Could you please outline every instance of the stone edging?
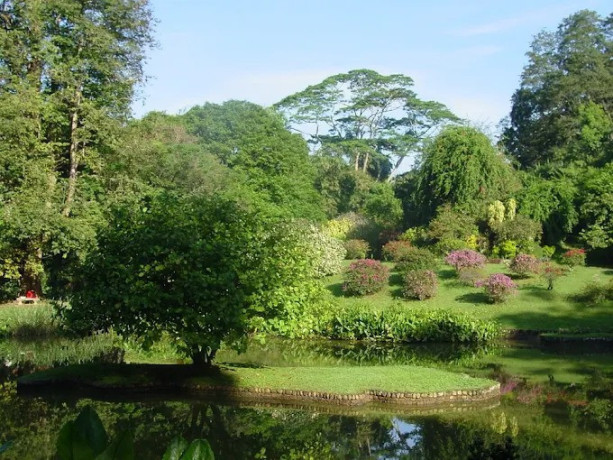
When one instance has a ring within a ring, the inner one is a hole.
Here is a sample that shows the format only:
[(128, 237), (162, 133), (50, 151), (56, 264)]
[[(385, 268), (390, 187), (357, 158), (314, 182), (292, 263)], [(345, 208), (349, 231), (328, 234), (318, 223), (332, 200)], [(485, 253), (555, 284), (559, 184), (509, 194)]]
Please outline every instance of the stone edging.
[(245, 398), (266, 401), (304, 401), (353, 406), (371, 403), (389, 403), (407, 406), (419, 406), (455, 403), (467, 403), (487, 401), (500, 397), (500, 383), (484, 389), (439, 392), (388, 392), (372, 390), (359, 394), (339, 394), (309, 391), (260, 388), (232, 388), (220, 386), (193, 385), (182, 385), (182, 389), (186, 390), (191, 393), (204, 394), (208, 396)]

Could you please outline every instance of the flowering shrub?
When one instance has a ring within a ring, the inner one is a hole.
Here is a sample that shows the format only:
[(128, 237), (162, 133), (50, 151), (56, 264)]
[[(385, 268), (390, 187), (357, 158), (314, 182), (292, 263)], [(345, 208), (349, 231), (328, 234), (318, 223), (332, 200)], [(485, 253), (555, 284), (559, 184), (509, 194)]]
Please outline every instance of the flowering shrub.
[(389, 274), (389, 269), (380, 262), (372, 259), (365, 259), (352, 262), (347, 270), (343, 287), (343, 291), (349, 295), (358, 295), (358, 296), (370, 294), (380, 291), (387, 283)]
[(567, 271), (564, 267), (557, 266), (550, 263), (545, 263), (541, 268), (541, 275), (548, 283), (548, 290), (553, 290), (555, 280), (556, 280), (562, 276), (566, 275)]
[(402, 259), (405, 254), (413, 249), (411, 243), (408, 241), (391, 241), (383, 246), (382, 251), (382, 256), (384, 260), (393, 261), (398, 261)]
[(482, 268), (478, 268), (468, 267), (460, 270), (458, 274), (458, 279), (459, 283), (468, 286), (475, 287), (476, 283), (485, 278), (485, 273)]
[(436, 270), (439, 265), (439, 261), (435, 255), (430, 251), (426, 249), (414, 248), (414, 247), (402, 254), (401, 258), (396, 265), (396, 270), (402, 273), (405, 273), (409, 271), (420, 270)]
[(585, 265), (585, 261), (586, 255), (584, 249), (571, 249), (564, 253), (561, 257), (561, 263), (570, 267), (580, 266)]
[(404, 278), (404, 284), (402, 293), (405, 298), (414, 298), (422, 300), (436, 296), (438, 285), (438, 280), (436, 274), (430, 270), (414, 270), (407, 272)]
[(370, 251), (370, 245), (365, 240), (353, 239), (345, 242), (344, 245), (346, 252), (346, 259), (363, 259), (367, 256)]
[(500, 273), (490, 275), (487, 279), (476, 282), (476, 287), (483, 287), (486, 293), (492, 302), (497, 303), (503, 302), (516, 293), (517, 287), (515, 283), (507, 276)]
[(539, 261), (535, 256), (526, 254), (517, 254), (513, 259), (510, 265), (510, 269), (514, 272), (521, 276), (527, 276), (533, 273), (538, 273), (539, 267)]
[(445, 262), (455, 268), (456, 272), (466, 268), (480, 268), (484, 266), (486, 261), (486, 257), (475, 251), (465, 249), (463, 250), (459, 250), (453, 251), (446, 256)]

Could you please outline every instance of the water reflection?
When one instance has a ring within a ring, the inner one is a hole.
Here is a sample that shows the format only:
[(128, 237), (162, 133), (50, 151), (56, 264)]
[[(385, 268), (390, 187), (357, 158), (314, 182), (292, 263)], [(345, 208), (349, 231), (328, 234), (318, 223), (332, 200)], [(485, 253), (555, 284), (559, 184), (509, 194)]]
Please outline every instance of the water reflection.
[(613, 355), (610, 350), (590, 349), (561, 351), (529, 344), (501, 344), (487, 348), (463, 347), (445, 345), (416, 347), (326, 342), (268, 341), (264, 344), (252, 344), (247, 354), (221, 353), (220, 360), (259, 365), (320, 365), (415, 364), (443, 367), (500, 379), (505, 391), (500, 407), (462, 412), (444, 412), (434, 415), (415, 415), (374, 411), (329, 412), (322, 408), (301, 409), (272, 406), (237, 406), (220, 404), (216, 401), (153, 399), (103, 401), (58, 394), (41, 397), (26, 397), (16, 394), (13, 380), (15, 368), (5, 367), (4, 383), (0, 388), (0, 443), (14, 439), (14, 444), (0, 459), (52, 458), (57, 434), (62, 424), (75, 416), (85, 404), (93, 405), (111, 434), (132, 430), (139, 459), (160, 458), (165, 447), (178, 433), (189, 439), (207, 437), (219, 459), (381, 458), (467, 459), (478, 458), (613, 458)]

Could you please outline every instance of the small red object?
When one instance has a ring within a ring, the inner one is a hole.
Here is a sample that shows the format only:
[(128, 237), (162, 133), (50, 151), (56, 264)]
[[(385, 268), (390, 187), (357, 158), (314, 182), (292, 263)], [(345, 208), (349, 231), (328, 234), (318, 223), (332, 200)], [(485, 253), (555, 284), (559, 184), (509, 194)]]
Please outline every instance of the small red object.
[(25, 297), (29, 299), (33, 299), (37, 297), (36, 293), (32, 290), (30, 290), (26, 292), (26, 296)]

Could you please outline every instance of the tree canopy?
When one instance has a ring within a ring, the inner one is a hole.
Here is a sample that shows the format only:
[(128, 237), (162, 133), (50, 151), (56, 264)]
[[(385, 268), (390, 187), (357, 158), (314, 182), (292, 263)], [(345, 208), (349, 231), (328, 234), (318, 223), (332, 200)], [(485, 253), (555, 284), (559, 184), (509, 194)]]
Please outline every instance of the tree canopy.
[(285, 116), (290, 127), (304, 135), (315, 148), (325, 147), (330, 152), (345, 158), (353, 165), (355, 170), (369, 171), (379, 179), (393, 176), (407, 156), (417, 151), (424, 140), (446, 122), (458, 121), (457, 117), (441, 103), (421, 100), (412, 89), (413, 81), (410, 77), (401, 74), (383, 75), (369, 69), (359, 69), (331, 76), (319, 83), (287, 97), (273, 106)]

